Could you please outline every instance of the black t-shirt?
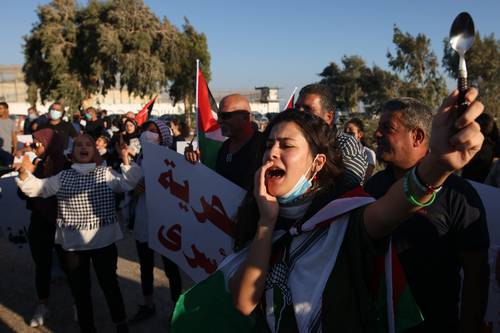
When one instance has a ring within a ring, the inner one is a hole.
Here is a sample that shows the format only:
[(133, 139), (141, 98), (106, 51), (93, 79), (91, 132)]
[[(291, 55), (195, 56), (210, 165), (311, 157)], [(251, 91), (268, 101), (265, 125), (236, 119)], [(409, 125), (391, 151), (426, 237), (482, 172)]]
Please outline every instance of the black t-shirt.
[(84, 132), (86, 133), (93, 137), (95, 141), (96, 139), (104, 133), (105, 129), (103, 120), (99, 119), (95, 120), (97, 121), (87, 121)]
[(229, 151), (229, 147), (230, 139), (226, 140), (221, 147), (218, 152), (215, 169), (216, 172), (232, 182), (247, 190), (250, 184), (251, 185), (254, 179), (254, 175), (260, 164), (257, 160), (258, 153), (264, 141), (264, 136), (260, 131), (255, 131), (251, 139), (236, 152), (231, 154)]
[(485, 140), (480, 150), (466, 166), (462, 170), (462, 177), (478, 182), (484, 183), (492, 165), (494, 157), (500, 157), (499, 146), (494, 142), (490, 140)]
[(73, 125), (71, 123), (63, 121), (60, 122), (56, 125), (51, 124), (50, 121), (40, 126), (40, 129), (45, 128), (49, 128), (53, 130), (61, 136), (64, 145), (64, 149), (67, 149), (69, 140), (69, 137), (75, 138), (78, 134), (75, 129)]
[[(431, 206), (422, 209), (407, 220), (401, 223), (392, 235), (393, 243), (396, 247), (409, 285), (413, 295), (424, 316), (423, 331), (428, 332), (456, 332), (458, 327), (459, 309), (459, 296), (461, 281), (459, 273), (461, 266), (460, 252), (483, 250), (489, 248), (489, 241), (484, 208), (480, 198), (472, 186), (465, 179), (452, 174), (446, 181), (441, 191), (437, 193), (436, 201)], [(383, 196), (395, 181), (393, 173), (391, 168), (387, 168), (372, 177), (366, 185), (365, 190), (371, 195), (376, 198)]]

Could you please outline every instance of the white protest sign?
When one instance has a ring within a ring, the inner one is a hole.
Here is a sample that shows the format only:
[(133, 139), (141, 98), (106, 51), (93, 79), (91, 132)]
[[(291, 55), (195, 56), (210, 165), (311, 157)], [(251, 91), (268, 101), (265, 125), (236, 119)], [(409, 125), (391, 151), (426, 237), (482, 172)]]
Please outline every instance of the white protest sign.
[(489, 332), (496, 333), (500, 333), (500, 278), (497, 266), (500, 266), (500, 193), (500, 189), (494, 187), (471, 181), (471, 183), (478, 193), (481, 198), (485, 208), (489, 234), (490, 238), (489, 261), (490, 265), (490, 284), (488, 300), (488, 305), (486, 313), (485, 320)]
[(233, 220), (236, 215), (237, 210), (245, 194), (244, 190), (200, 163), (194, 165), (186, 161), (183, 155), (162, 146), (147, 143), (143, 145), (144, 158), (142, 165), (144, 169), (146, 191), (146, 202), (148, 210), (149, 247), (171, 259), (195, 281), (199, 282), (215, 271), (222, 260), (228, 255), (232, 253), (234, 230)]
[(21, 247), (27, 243), (27, 231), (30, 219), (30, 211), (26, 209), (26, 201), (22, 200), (17, 194), (17, 186), (15, 182), (15, 177), (0, 178), (0, 211), (2, 215), (0, 221), (0, 239), (4, 239), (8, 241), (12, 244)]

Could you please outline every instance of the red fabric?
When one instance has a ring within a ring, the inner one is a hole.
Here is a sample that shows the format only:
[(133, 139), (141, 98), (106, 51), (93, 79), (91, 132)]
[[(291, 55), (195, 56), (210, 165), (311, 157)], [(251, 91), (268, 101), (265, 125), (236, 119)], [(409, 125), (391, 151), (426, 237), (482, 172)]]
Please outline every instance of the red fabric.
[(370, 197), (370, 195), (366, 192), (364, 190), (361, 186), (358, 186), (342, 194), (339, 198), (362, 197)]
[(393, 293), (394, 309), (396, 309), (396, 305), (398, 301), (400, 296), (404, 291), (408, 287), (404, 271), (400, 262), (394, 246), (393, 245), (391, 253), (392, 257), (391, 259), (392, 261), (392, 275)]
[(294, 108), (295, 102), (294, 103), (295, 99), (295, 94), (293, 94), (290, 98), (290, 100), (289, 100), (287, 105), (285, 109), (289, 109)]
[(216, 120), (213, 116), (212, 111), (212, 106), (211, 95), (206, 81), (200, 68), (198, 71), (198, 129), (204, 133), (211, 132), (218, 129), (219, 125)]
[(148, 118), (152, 111), (153, 106), (156, 99), (156, 97), (152, 98), (154, 99), (151, 99), (135, 117), (135, 121), (137, 122), (138, 126), (140, 126), (147, 121)]

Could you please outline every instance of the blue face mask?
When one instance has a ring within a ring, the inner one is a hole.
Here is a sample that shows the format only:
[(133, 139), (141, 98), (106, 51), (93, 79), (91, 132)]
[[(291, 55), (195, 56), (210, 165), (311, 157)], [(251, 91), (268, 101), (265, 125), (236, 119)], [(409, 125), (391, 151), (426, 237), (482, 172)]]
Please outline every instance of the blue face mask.
[(62, 114), (62, 112), (60, 111), (51, 109), (50, 112), (50, 118), (56, 120), (61, 118)]
[[(277, 201), (281, 204), (285, 204), (290, 202), (301, 196), (307, 192), (312, 186), (312, 180), (316, 174), (316, 173), (309, 179), (306, 178), (306, 176), (309, 172), (312, 166), (303, 174), (293, 188), (286, 194), (280, 197), (277, 197)], [(316, 158), (312, 161), (314, 162)]]

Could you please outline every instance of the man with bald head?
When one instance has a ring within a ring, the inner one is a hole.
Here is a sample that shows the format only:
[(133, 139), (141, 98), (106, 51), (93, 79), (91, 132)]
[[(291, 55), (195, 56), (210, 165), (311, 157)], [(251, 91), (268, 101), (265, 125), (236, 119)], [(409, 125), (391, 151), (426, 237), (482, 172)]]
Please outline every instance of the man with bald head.
[[(220, 124), (222, 135), (228, 137), (219, 150), (217, 157), (215, 171), (227, 179), (240, 186), (247, 189), (253, 180), (258, 164), (256, 160), (258, 149), (263, 140), (263, 135), (258, 131), (254, 130), (251, 122), (250, 105), (246, 97), (238, 94), (231, 94), (223, 98), (219, 103), (218, 122)], [(199, 150), (195, 151), (188, 147), (185, 152), (186, 159), (192, 163), (197, 163), (200, 158), (200, 154)]]

